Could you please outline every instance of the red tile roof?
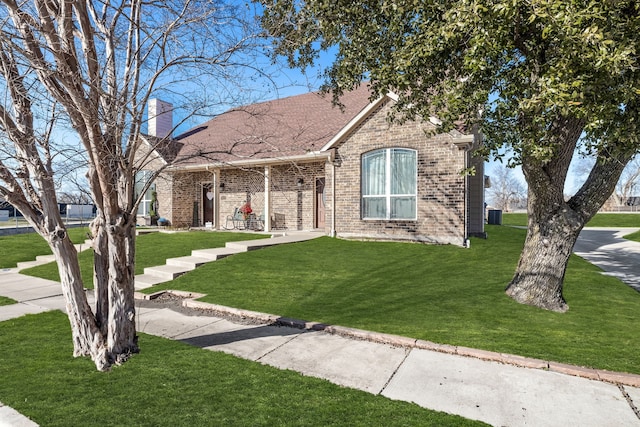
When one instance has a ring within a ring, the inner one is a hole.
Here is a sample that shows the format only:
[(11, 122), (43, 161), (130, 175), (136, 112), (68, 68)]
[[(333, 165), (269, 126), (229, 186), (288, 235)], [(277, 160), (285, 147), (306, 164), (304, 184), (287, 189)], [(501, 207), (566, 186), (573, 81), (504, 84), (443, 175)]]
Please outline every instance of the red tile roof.
[(370, 92), (367, 86), (362, 85), (355, 90), (344, 94), (340, 99), (343, 108), (333, 105), (331, 95), (314, 92), (246, 106), (232, 109), (175, 138), (176, 143), (183, 145), (178, 155), (178, 166), (198, 165), (269, 159), (281, 159), (318, 151), (366, 107), (370, 104)]

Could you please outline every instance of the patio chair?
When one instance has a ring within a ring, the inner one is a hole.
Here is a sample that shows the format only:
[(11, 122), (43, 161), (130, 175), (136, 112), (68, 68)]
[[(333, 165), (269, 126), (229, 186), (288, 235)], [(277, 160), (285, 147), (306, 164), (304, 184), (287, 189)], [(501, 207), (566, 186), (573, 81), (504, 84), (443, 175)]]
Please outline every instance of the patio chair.
[(272, 218), (272, 228), (275, 229), (286, 229), (285, 214), (275, 213), (274, 214)]
[(264, 230), (264, 213), (258, 216), (254, 216), (251, 220), (251, 227), (248, 227), (256, 231), (260, 231)]
[(241, 230), (245, 228), (246, 224), (245, 219), (243, 213), (240, 212), (239, 208), (235, 208), (233, 215), (229, 215), (227, 216), (224, 228), (229, 230), (232, 229), (239, 229)]

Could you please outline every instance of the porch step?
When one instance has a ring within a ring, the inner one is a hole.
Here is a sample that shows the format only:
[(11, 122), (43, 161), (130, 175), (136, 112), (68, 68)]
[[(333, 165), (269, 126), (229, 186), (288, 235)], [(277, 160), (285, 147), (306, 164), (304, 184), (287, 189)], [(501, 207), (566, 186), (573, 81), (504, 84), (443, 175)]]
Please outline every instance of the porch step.
[(189, 271), (193, 270), (193, 268), (188, 268), (183, 266), (167, 265), (166, 264), (161, 266), (148, 267), (144, 269), (144, 274), (147, 275), (156, 276), (164, 281), (169, 281), (174, 279), (184, 274)]
[(51, 254), (52, 255), (40, 255), (36, 256), (36, 262), (40, 263), (41, 264), (49, 263), (50, 262), (55, 261), (55, 256)]
[[(55, 257), (52, 253), (48, 255), (38, 255), (34, 261), (30, 261), (18, 262), (16, 266), (18, 270), (20, 270), (29, 268), (49, 263), (55, 261)], [(74, 245), (77, 251), (80, 252), (91, 248), (92, 242), (89, 238), (82, 243)]]
[(135, 275), (135, 289), (138, 290), (151, 287), (157, 284), (162, 283), (169, 281), (158, 276), (145, 274)]
[(39, 261), (27, 261), (23, 262), (18, 262), (17, 265), (17, 269), (20, 270), (29, 268), (37, 266), (44, 264), (43, 263)]
[(214, 261), (214, 259), (195, 256), (185, 256), (183, 257), (166, 259), (166, 264), (168, 265), (188, 268), (191, 270), (195, 269), (206, 263)]
[(286, 233), (278, 236), (274, 235), (272, 238), (266, 239), (260, 239), (236, 242), (227, 242), (225, 247), (236, 249), (240, 251), (249, 251), (271, 246), (280, 245), (278, 244), (294, 243), (309, 240), (318, 236), (310, 237), (309, 233)]
[(240, 248), (234, 248), (229, 246), (228, 242), (226, 247), (218, 248), (205, 249), (195, 250), (192, 251), (192, 256), (200, 258), (206, 258), (212, 261), (218, 260), (231, 255), (242, 252), (246, 252), (246, 249)]

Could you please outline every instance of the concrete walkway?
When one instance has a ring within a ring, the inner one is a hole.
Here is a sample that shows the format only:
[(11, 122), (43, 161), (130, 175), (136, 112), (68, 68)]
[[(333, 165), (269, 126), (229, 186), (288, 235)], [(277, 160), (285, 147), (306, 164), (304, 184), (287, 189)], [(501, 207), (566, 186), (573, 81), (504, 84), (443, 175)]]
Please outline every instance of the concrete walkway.
[[(273, 315), (243, 311), (184, 300), (184, 307), (175, 308), (175, 301), (165, 303), (140, 299), (138, 303), (138, 331), (181, 341), (209, 350), (226, 352), (249, 360), (326, 379), (334, 383), (401, 400), (410, 401), (427, 408), (443, 411), (486, 422), (496, 426), (621, 426), (640, 425), (635, 406), (640, 406), (640, 376), (583, 369), (571, 366), (459, 347), (444, 346), (422, 341), (335, 326), (329, 326), (281, 318)], [(23, 276), (14, 270), (0, 271), (0, 294), (19, 301), (17, 305), (0, 307), (0, 321), (24, 314), (65, 308), (59, 283)], [(17, 426), (36, 425), (6, 406), (0, 406), (0, 425)], [(263, 323), (248, 325), (244, 322), (233, 322), (233, 315), (252, 318)], [(226, 311), (228, 315), (209, 316), (203, 309)], [(607, 244), (599, 248), (605, 252)]]
[(603, 270), (605, 274), (618, 278), (640, 292), (640, 242), (627, 240), (622, 237), (635, 232), (640, 228), (589, 228), (583, 230), (574, 248), (575, 253)]

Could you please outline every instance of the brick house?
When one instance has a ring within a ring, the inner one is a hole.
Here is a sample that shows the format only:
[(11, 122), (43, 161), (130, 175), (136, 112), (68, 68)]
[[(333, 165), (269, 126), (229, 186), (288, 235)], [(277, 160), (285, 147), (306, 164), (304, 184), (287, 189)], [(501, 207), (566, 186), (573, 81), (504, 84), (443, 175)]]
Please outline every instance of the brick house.
[[(321, 230), (332, 237), (406, 240), (465, 245), (469, 235), (484, 235), (484, 177), (483, 160), (473, 156), (473, 149), (481, 143), (481, 134), (454, 132), (432, 135), (434, 124), (427, 121), (413, 121), (391, 125), (387, 118), (395, 96), (388, 95), (371, 102), (368, 88), (363, 86), (341, 97), (342, 108), (333, 107), (330, 96), (312, 93), (232, 109), (173, 139), (161, 150), (156, 148), (146, 169), (170, 164), (155, 182), (159, 214), (176, 227), (206, 226), (215, 229), (230, 228), (229, 215), (249, 201), (256, 221), (246, 224), (266, 229)], [(160, 102), (150, 114), (149, 134), (161, 137), (166, 135), (171, 126), (170, 106)], [(475, 176), (464, 176), (461, 171), (473, 165), (476, 171)], [(143, 202), (139, 214), (144, 215), (149, 206)]]

